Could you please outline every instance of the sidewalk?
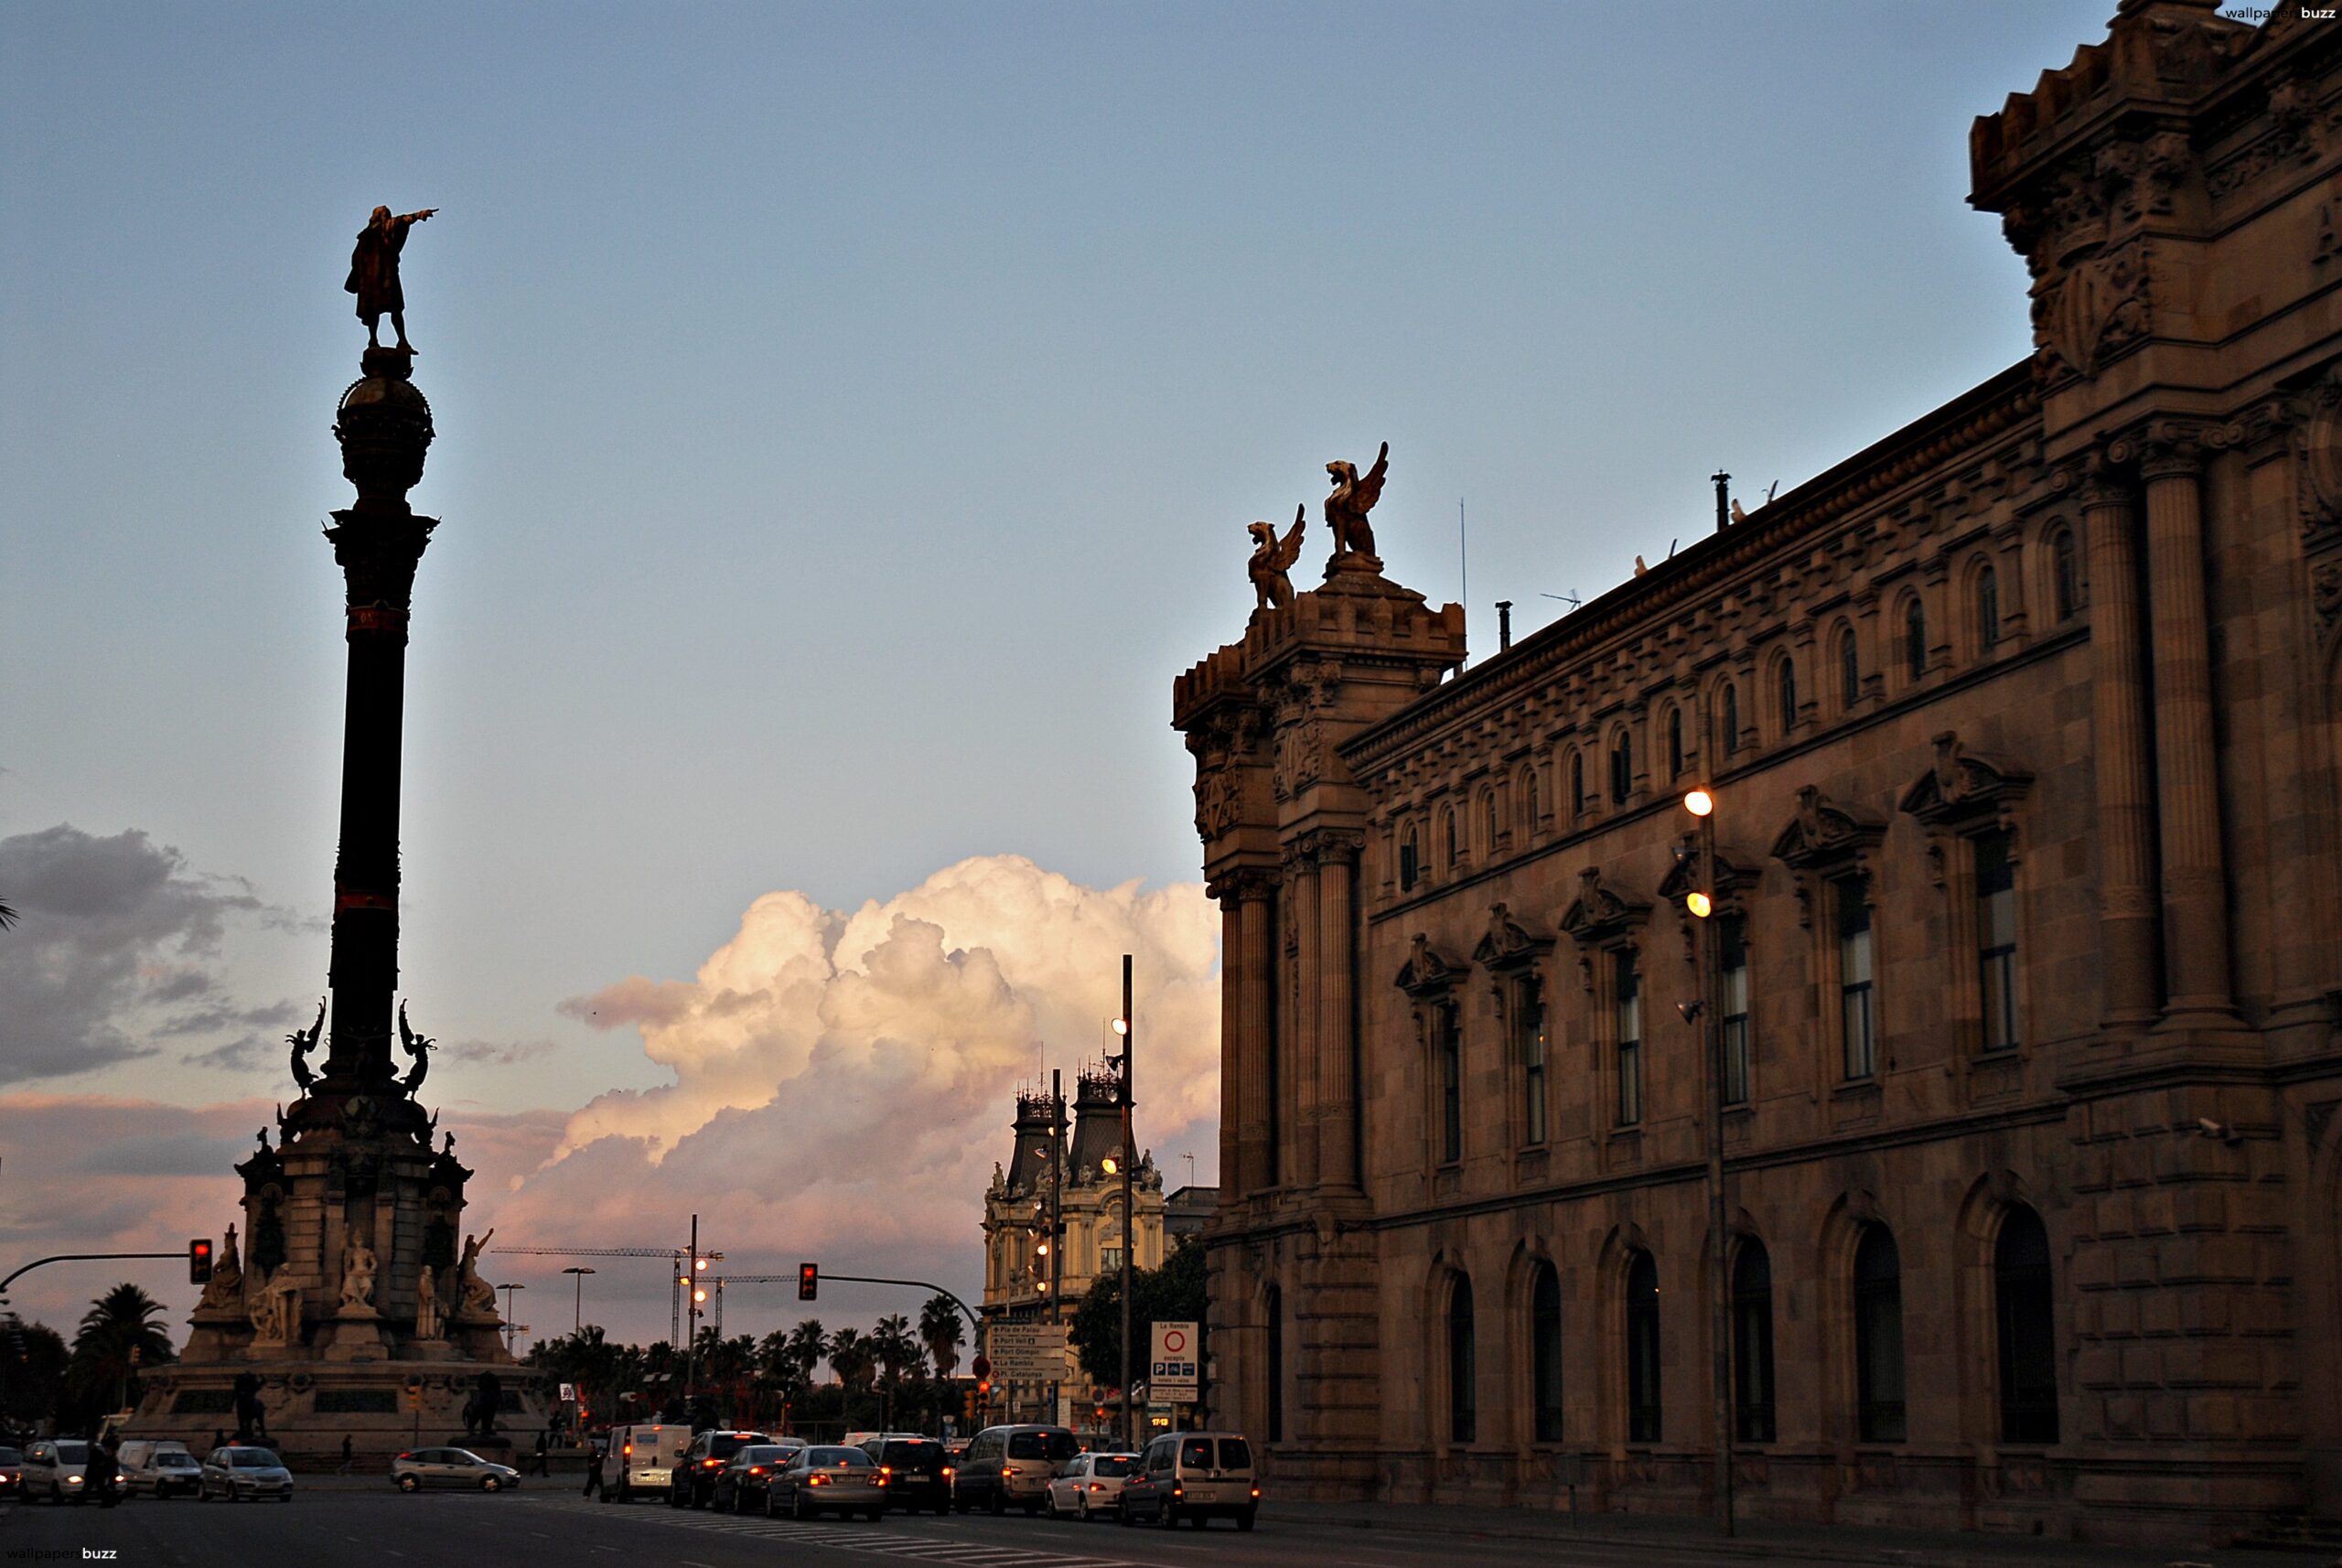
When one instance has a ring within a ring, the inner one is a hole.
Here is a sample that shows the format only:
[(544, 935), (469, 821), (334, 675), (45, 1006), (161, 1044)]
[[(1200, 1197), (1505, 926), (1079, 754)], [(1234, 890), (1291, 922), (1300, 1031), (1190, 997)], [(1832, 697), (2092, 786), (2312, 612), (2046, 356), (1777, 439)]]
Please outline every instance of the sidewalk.
[(1474, 1538), (1651, 1546), (1681, 1552), (1712, 1552), (1723, 1558), (1779, 1558), (1817, 1563), (1890, 1565), (1894, 1568), (2162, 1568), (2176, 1563), (2209, 1564), (2216, 1568), (2329, 1568), (2328, 1554), (2231, 1549), (2145, 1549), (2073, 1543), (2013, 1535), (1744, 1521), (1733, 1540), (1719, 1537), (1713, 1520), (1637, 1514), (1585, 1514), (1574, 1524), (1568, 1513), (1531, 1509), (1350, 1502), (1271, 1501), (1261, 1507), (1263, 1521)]

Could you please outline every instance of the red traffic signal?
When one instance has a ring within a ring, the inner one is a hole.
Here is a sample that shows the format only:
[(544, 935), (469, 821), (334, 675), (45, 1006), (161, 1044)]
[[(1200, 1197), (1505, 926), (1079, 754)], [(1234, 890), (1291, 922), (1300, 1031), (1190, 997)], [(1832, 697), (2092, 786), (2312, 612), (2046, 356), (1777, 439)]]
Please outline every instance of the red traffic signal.
[(209, 1283), (213, 1273), (213, 1242), (209, 1239), (196, 1239), (189, 1241), (188, 1251), (189, 1280), (191, 1283), (203, 1284)]
[(800, 1266), (799, 1289), (799, 1300), (811, 1302), (817, 1299), (819, 1281), (818, 1264), (814, 1262), (802, 1262)]

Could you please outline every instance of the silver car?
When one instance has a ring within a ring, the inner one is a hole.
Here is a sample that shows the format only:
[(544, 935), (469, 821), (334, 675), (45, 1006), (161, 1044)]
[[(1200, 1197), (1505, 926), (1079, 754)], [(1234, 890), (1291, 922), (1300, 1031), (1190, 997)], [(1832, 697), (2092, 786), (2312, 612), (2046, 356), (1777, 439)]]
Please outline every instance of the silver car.
[(493, 1493), (520, 1484), (521, 1477), (518, 1469), (483, 1458), (467, 1450), (455, 1447), (432, 1447), (402, 1452), (390, 1464), (390, 1477), (401, 1491), (412, 1493), (426, 1487), (456, 1487)]
[(827, 1511), (847, 1516), (859, 1513), (875, 1521), (885, 1514), (887, 1502), (887, 1477), (862, 1448), (822, 1444), (802, 1449), (781, 1473), (769, 1477), (765, 1497), (767, 1517), (784, 1515), (802, 1520)]
[(199, 1502), (217, 1497), (231, 1502), (273, 1497), (288, 1504), (292, 1498), (293, 1483), (290, 1473), (275, 1452), (260, 1446), (233, 1444), (215, 1449), (203, 1462), (197, 1496)]

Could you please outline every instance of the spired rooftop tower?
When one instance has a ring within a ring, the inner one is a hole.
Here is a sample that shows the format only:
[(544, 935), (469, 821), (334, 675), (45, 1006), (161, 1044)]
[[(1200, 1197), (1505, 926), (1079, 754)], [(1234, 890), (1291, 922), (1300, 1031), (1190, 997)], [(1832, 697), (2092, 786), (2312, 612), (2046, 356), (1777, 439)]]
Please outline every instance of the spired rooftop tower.
[(396, 1452), (425, 1427), (446, 1440), (495, 1446), (497, 1418), (532, 1434), (546, 1423), (543, 1380), (515, 1369), (479, 1256), (489, 1238), (463, 1233), (467, 1171), (419, 1100), (433, 1046), (397, 1006), (398, 837), (404, 663), (412, 584), (436, 521), (414, 514), (407, 500), (435, 433), (429, 403), (412, 381), (412, 349), (367, 349), (359, 380), (340, 398), (334, 429), (357, 499), (324, 531), (345, 574), (348, 686), (329, 972), (330, 1027), (320, 1073), (309, 1058), (328, 1031), (325, 1002), (313, 1026), (288, 1037), (296, 1097), (237, 1171), (245, 1182), (241, 1226), (230, 1226), (180, 1361), (147, 1379), (134, 1432), (201, 1443), (229, 1426), (293, 1455), (336, 1455), (346, 1434), (363, 1455)]

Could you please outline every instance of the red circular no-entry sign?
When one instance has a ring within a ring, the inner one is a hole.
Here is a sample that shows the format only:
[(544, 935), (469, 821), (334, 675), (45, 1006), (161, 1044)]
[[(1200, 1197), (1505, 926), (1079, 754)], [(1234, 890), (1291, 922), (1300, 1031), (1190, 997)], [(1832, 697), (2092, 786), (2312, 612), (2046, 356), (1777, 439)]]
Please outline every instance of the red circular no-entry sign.
[(1163, 1343), (1166, 1355), (1178, 1355), (1186, 1349), (1188, 1337), (1184, 1330), (1174, 1328), (1165, 1330)]

